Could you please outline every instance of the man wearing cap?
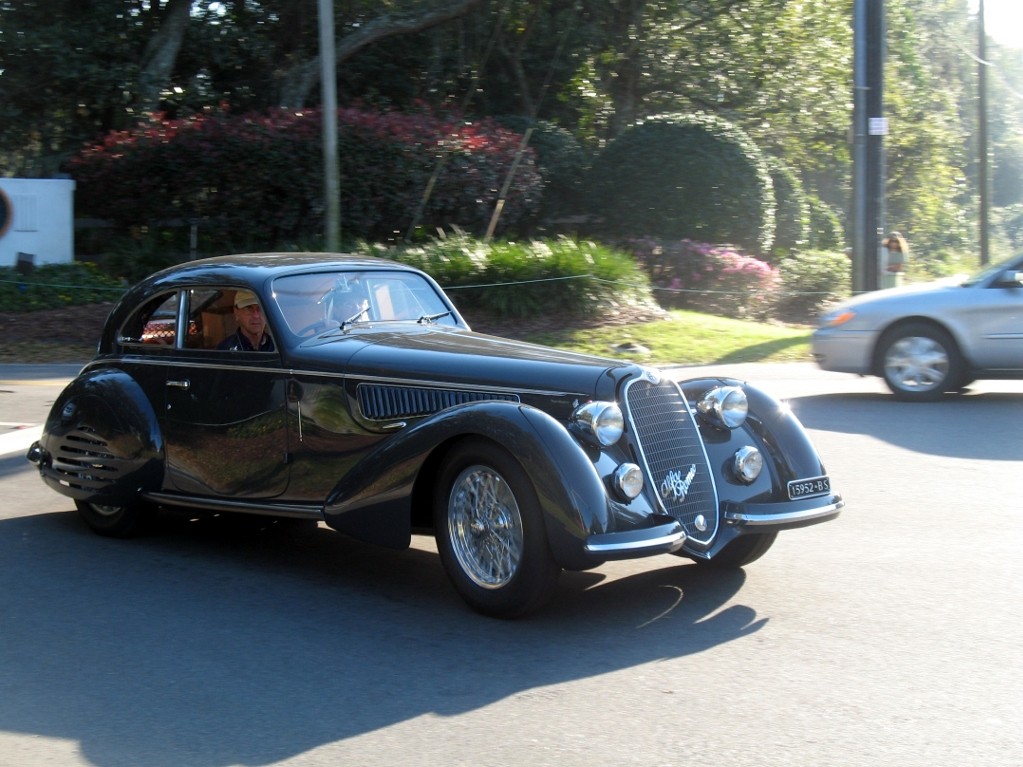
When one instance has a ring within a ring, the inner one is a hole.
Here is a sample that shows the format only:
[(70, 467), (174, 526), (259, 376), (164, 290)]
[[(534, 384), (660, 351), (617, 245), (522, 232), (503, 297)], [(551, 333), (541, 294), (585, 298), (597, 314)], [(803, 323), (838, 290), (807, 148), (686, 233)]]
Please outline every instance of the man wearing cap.
[(245, 351), (273, 351), (275, 347), (272, 340), (266, 330), (266, 321), (256, 297), (251, 291), (240, 290), (236, 292), (234, 303), (234, 315), (238, 326), (236, 332), (226, 338), (218, 344), (217, 348), (222, 350)]

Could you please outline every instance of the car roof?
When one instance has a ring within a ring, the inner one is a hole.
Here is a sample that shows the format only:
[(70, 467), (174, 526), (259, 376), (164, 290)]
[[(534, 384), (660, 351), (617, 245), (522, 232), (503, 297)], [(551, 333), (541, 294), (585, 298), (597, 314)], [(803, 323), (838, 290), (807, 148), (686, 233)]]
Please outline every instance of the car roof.
[(338, 268), (350, 269), (355, 268), (390, 269), (405, 271), (418, 271), (413, 268), (391, 260), (355, 254), (299, 252), (269, 252), (228, 255), (206, 258), (182, 263), (168, 268), (149, 278), (157, 281), (186, 279), (201, 274), (217, 275), (222, 276), (229, 271), (234, 278), (240, 278), (246, 281), (259, 282), (271, 277), (317, 268), (327, 269)]

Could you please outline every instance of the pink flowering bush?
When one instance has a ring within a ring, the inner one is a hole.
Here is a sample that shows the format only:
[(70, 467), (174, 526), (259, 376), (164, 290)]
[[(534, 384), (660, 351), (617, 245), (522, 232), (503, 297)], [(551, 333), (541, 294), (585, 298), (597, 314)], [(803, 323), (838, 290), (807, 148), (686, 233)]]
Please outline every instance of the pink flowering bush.
[(634, 254), (638, 263), (649, 276), (655, 297), (660, 305), (667, 308), (679, 308), (734, 317), (762, 317), (770, 314), (778, 281), (778, 274), (768, 263), (747, 255), (730, 245), (716, 245), (688, 240), (661, 240), (650, 238), (635, 238), (624, 243), (624, 247)]
[[(154, 225), (160, 222), (198, 220), (205, 247), (216, 250), (228, 247), (275, 247), (323, 233), (322, 117), (318, 111), (279, 111), (230, 117), (222, 112), (169, 121), (155, 114), (147, 124), (110, 135), (73, 158), (67, 166), (77, 183), (78, 215), (108, 219), (125, 228)], [(347, 236), (375, 239), (401, 239), (419, 214), (418, 228), (428, 233), (454, 226), (479, 234), (485, 231), (508, 171), (518, 151), (520, 136), (489, 121), (472, 122), (451, 114), (376, 112), (350, 108), (339, 111), (339, 147), (342, 226)], [(520, 160), (503, 209), (500, 226), (504, 231), (537, 209), (543, 184), (529, 149)], [(423, 194), (429, 185), (433, 190), (425, 206)]]

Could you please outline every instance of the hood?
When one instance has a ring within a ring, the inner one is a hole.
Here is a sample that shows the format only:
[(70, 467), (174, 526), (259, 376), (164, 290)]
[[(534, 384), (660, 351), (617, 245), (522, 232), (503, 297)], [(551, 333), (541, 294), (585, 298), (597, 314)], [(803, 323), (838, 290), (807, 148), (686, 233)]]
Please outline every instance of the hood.
[(922, 301), (926, 304), (934, 304), (942, 301), (942, 297), (958, 295), (966, 288), (961, 284), (962, 277), (930, 282), (863, 293), (842, 301), (832, 307), (825, 316), (836, 314), (847, 309), (858, 309), (893, 306), (904, 304), (915, 304)]
[(342, 371), (349, 376), (479, 385), (560, 392), (597, 396), (598, 392), (613, 392), (616, 377), (612, 372), (620, 369), (633, 370), (636, 366), (610, 359), (553, 349), (548, 347), (481, 334), (462, 329), (412, 326), (403, 323), (399, 326), (373, 325), (355, 328), (343, 335), (323, 337), (304, 343), (293, 357), (302, 367)]

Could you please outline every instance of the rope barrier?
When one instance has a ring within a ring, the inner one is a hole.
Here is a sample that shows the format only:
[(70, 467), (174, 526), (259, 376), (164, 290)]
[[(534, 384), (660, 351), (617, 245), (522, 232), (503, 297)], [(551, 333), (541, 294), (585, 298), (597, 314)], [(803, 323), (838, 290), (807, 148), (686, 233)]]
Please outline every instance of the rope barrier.
[[(469, 289), (484, 289), (521, 286), (533, 284), (559, 282), (586, 279), (607, 285), (638, 289), (648, 288), (652, 291), (674, 294), (741, 296), (755, 294), (758, 290), (726, 290), (683, 288), (670, 288), (618, 280), (610, 280), (591, 274), (581, 274), (501, 282), (483, 283), (467, 285), (443, 286), (444, 292), (450, 292)], [(106, 292), (123, 294), (127, 288), (101, 286), (89, 287), (56, 283), (29, 282), (22, 280), (10, 280), (0, 279), (0, 284), (12, 284), (21, 287), (31, 286), (35, 287), (68, 290), (85, 290), (93, 292)], [(799, 291), (776, 289), (771, 293), (786, 296), (822, 296), (831, 295), (830, 291)]]

